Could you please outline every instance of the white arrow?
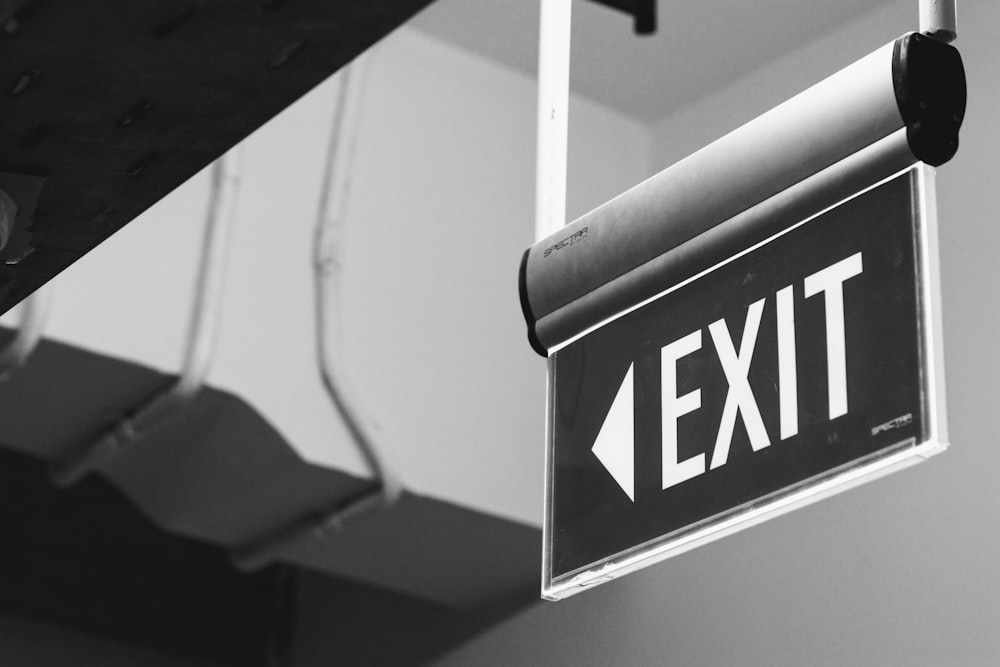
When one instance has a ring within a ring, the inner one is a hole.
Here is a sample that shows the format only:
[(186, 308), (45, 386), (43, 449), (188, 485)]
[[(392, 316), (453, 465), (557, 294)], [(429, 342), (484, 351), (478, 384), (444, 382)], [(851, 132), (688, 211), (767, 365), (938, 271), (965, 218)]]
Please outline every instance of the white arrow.
[(633, 365), (630, 365), (592, 447), (594, 454), (630, 499), (634, 503), (634, 417), (633, 384)]

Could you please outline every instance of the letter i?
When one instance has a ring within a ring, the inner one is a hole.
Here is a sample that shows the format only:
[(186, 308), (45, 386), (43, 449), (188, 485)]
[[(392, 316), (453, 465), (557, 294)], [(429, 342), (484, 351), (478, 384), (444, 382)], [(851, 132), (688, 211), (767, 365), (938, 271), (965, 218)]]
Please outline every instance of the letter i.
[(794, 304), (793, 285), (779, 290), (776, 296), (777, 311), (778, 374), (779, 378), (780, 434), (782, 440), (798, 434), (797, 376), (795, 341)]

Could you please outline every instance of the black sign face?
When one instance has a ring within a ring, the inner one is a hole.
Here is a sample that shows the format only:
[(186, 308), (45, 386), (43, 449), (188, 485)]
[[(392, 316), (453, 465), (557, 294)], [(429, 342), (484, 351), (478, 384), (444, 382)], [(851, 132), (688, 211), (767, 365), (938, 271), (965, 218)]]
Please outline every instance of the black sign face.
[(768, 501), (784, 491), (820, 481), (847, 466), (926, 441), (929, 430), (925, 363), (927, 350), (921, 293), (922, 271), (914, 170), (900, 175), (786, 231), (570, 343), (550, 356), (550, 424), (547, 535), (548, 582), (594, 570), (636, 548), (659, 542)]

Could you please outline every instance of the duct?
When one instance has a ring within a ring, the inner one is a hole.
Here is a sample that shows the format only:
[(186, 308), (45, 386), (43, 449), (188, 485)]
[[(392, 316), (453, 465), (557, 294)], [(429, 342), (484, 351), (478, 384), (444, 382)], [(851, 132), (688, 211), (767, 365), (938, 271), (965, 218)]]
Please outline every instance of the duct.
[[(669, 259), (677, 248), (858, 153), (876, 161), (864, 167), (887, 176), (899, 167), (900, 149), (907, 163), (920, 160), (936, 166), (952, 158), (958, 147), (958, 131), (965, 113), (966, 86), (961, 58), (953, 46), (910, 32), (585, 215), (525, 251), (520, 272), (521, 302), (533, 347), (542, 355), (668, 286), (654, 268), (676, 263)], [(727, 225), (727, 230), (737, 237), (756, 225)]]
[(52, 469), (53, 480), (60, 486), (72, 485), (90, 471), (101, 468), (146, 436), (164, 418), (193, 399), (205, 383), (216, 341), (216, 331), (222, 303), (225, 268), (240, 183), (241, 149), (238, 147), (214, 163), (211, 169), (211, 189), (204, 232), (204, 243), (199, 265), (192, 311), (182, 368), (174, 383), (134, 410), (96, 440), (55, 464)]
[[(371, 480), (304, 460), (269, 420), (241, 397), (207, 384), (189, 404), (158, 424), (138, 446), (128, 448), (99, 472), (71, 488), (73, 499), (107, 480), (122, 492), (151, 524), (167, 532), (223, 548), (229, 553), (288, 526), (316, 526), (325, 509), (336, 507), (371, 490)], [(478, 611), (514, 597), (526, 602), (536, 598), (541, 541), (539, 529), (408, 489), (390, 509), (353, 514), (337, 539), (324, 539), (307, 529), (300, 540), (280, 553), (280, 561), (344, 580), (449, 607)], [(136, 404), (136, 396), (152, 396), (176, 378), (155, 369), (45, 338), (26, 367), (0, 386), (2, 448), (48, 463), (59, 461), (80, 445), (80, 433), (98, 433), (107, 427), (108, 415), (118, 415)], [(15, 332), (0, 327), (0, 333), (11, 335)]]

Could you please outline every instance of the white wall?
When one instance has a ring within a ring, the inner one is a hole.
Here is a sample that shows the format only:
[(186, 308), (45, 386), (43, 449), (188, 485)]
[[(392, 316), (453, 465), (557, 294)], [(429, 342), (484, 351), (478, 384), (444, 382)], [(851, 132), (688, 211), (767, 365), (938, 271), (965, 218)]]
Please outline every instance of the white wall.
[[(532, 79), (405, 28), (390, 36), (378, 49), (370, 69), (348, 211), (343, 341), (350, 377), (388, 455), (408, 486), (418, 491), (528, 522), (541, 522), (544, 364), (528, 347), (517, 297), (517, 270), (521, 252), (533, 241), (535, 86)], [(306, 458), (361, 474), (364, 469), (320, 386), (314, 360), (310, 243), (336, 86), (329, 80), (246, 141), (246, 162), (218, 352), (209, 382), (243, 396), (267, 417)], [(57, 278), (50, 337), (165, 369), (178, 369), (207, 195), (207, 175), (201, 173)], [(646, 127), (578, 98), (573, 102), (570, 215), (580, 214), (639, 180), (645, 174), (648, 152)]]
[[(522, 251), (533, 242), (535, 101), (535, 81), (414, 34), (398, 34), (378, 57), (361, 138), (351, 217), (346, 319), (352, 376), (380, 423), (400, 471), (418, 488), (520, 519), (541, 522), (544, 380), (544, 362), (528, 348), (517, 295), (517, 269)], [(578, 99), (573, 106), (569, 215), (582, 213), (625, 188), (644, 174), (648, 150), (644, 128), (621, 116)]]
[[(703, 98), (691, 101), (680, 110), (653, 123), (651, 128), (652, 154), (652, 168), (657, 171), (682, 158), (876, 49), (917, 26), (917, 2), (910, 0), (896, 0), (859, 15), (852, 23), (829, 32), (821, 38), (766, 64), (731, 84), (715, 91)], [(730, 57), (737, 59), (741, 55), (735, 51)]]

